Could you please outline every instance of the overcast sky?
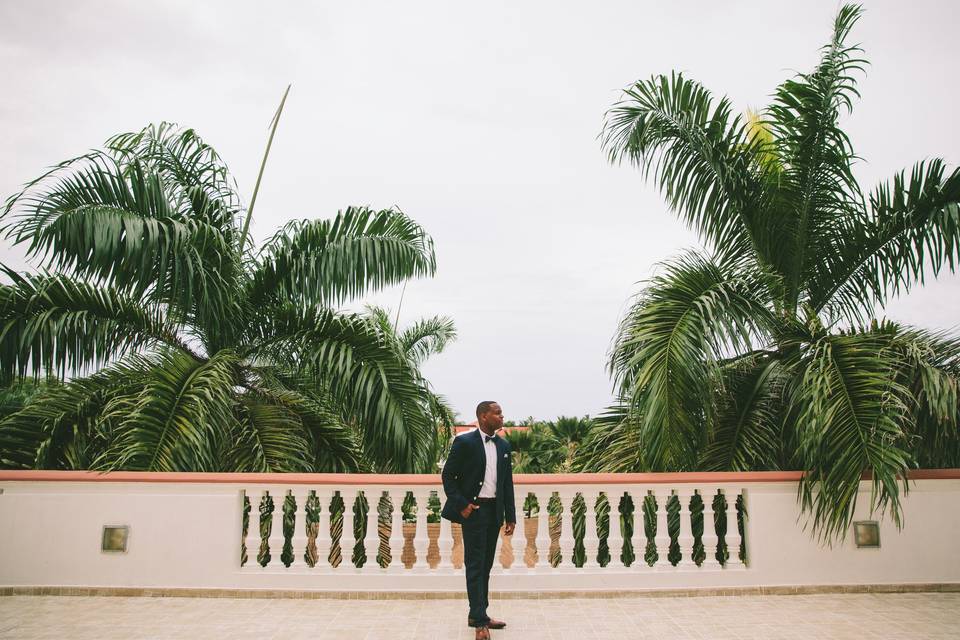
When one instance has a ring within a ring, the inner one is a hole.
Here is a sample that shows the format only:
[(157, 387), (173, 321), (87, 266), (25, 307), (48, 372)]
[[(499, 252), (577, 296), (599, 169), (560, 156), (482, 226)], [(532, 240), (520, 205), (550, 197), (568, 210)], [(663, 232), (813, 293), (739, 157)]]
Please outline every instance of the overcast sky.
[[(339, 2), (0, 2), (0, 194), (4, 198), (50, 165), (99, 145), (110, 135), (168, 119), (194, 128), (224, 156), (248, 202), (275, 108), (286, 84), (293, 83), (259, 195), (251, 231), (260, 242), (290, 219), (326, 217), (349, 205), (398, 206), (424, 226), (436, 241), (438, 276), (408, 284), (400, 316), (401, 326), (426, 315), (445, 314), (456, 320), (460, 340), (425, 366), (426, 375), (466, 421), (480, 399), (499, 399), (508, 419), (597, 413), (611, 401), (611, 386), (604, 366), (609, 343), (628, 300), (659, 262), (698, 242), (668, 211), (658, 193), (633, 168), (608, 166), (597, 139), (605, 112), (626, 85), (652, 74), (680, 70), (744, 110), (762, 108), (779, 81), (814, 67), (839, 5), (834, 2)], [(960, 157), (956, 69), (960, 56), (958, 2), (870, 2), (851, 39), (862, 43), (872, 64), (859, 86), (863, 97), (844, 125), (862, 159), (856, 171), (866, 189), (920, 159), (939, 156), (955, 167)], [(948, 275), (888, 307), (887, 316), (931, 328), (952, 329), (960, 317), (960, 277)], [(28, 268), (20, 248), (0, 245), (0, 261), (19, 269)], [(370, 299), (396, 310), (401, 292), (396, 287)]]

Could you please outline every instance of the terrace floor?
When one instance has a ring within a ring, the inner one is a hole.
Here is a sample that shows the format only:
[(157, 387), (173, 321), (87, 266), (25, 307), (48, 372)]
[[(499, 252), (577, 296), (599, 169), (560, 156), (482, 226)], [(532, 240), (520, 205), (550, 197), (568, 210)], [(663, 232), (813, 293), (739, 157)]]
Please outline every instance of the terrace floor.
[[(772, 596), (634, 597), (603, 599), (541, 599), (493, 601), (490, 613), (509, 622), (506, 630), (490, 631), (494, 639), (550, 640), (635, 639), (788, 640), (891, 638), (917, 640), (960, 638), (960, 593), (906, 593), (902, 594), (829, 594)], [(456, 600), (329, 600), (133, 597), (31, 596), (0, 596), (0, 637), (30, 640), (43, 638), (94, 639), (160, 639), (353, 640), (472, 639), (474, 634), (465, 625), (466, 603)]]

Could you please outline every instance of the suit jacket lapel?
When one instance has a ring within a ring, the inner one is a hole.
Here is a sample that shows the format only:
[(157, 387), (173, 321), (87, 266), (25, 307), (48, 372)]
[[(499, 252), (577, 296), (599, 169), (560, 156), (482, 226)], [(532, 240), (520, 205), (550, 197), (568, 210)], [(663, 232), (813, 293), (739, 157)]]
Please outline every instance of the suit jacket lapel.
[(482, 455), (484, 451), (484, 446), (483, 435), (479, 428), (475, 431), (476, 435), (474, 439), (477, 447), (479, 448)]

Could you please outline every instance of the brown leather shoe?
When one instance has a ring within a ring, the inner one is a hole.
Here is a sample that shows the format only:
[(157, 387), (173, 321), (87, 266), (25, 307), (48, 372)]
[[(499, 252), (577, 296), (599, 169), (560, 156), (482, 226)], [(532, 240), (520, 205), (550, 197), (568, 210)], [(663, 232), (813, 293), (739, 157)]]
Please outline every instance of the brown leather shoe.
[[(486, 626), (490, 629), (502, 629), (506, 627), (506, 622), (492, 619), (490, 619)], [(468, 626), (475, 627), (475, 623), (473, 619), (468, 618)]]
[(480, 626), (475, 628), (475, 640), (490, 640), (490, 636), (488, 628), (485, 626)]

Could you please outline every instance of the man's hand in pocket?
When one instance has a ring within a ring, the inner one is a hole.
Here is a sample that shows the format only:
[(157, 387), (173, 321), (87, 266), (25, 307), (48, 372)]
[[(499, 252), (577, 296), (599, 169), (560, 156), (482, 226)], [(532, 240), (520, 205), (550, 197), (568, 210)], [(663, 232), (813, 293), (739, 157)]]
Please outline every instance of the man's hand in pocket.
[(460, 512), (462, 517), (465, 519), (469, 518), (473, 511), (478, 510), (480, 507), (476, 504), (470, 503)]

